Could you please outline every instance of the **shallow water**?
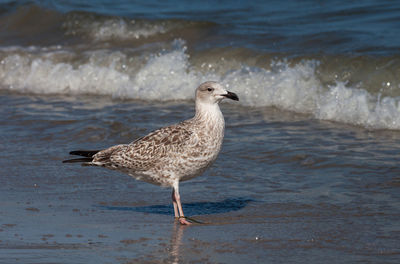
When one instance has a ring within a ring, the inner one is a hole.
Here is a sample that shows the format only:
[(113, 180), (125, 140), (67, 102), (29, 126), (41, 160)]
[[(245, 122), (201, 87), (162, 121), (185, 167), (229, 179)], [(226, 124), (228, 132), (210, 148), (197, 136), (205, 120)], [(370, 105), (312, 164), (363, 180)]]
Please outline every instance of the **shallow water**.
[[(397, 263), (400, 256), (400, 171), (398, 153), (400, 149), (399, 8), (395, 1), (336, 1), (324, 4), (319, 1), (281, 1), (234, 3), (230, 1), (187, 3), (148, 1), (144, 3), (127, 1), (20, 1), (0, 1), (0, 263), (339, 263)], [(193, 116), (193, 91), (204, 80), (217, 80), (240, 97), (240, 102), (223, 102), (221, 106), (226, 120), (226, 133), (222, 151), (216, 162), (204, 175), (183, 183), (180, 189), (185, 213), (205, 223), (186, 227), (174, 223), (170, 189), (163, 189), (102, 168), (84, 167), (61, 163), (73, 149), (98, 149), (129, 142), (158, 128)]]
[(232, 104), (222, 104), (227, 124), (225, 142), (220, 156), (214, 166), (202, 176), (181, 184), (181, 192), (185, 213), (208, 224), (184, 227), (174, 225), (169, 189), (164, 189), (137, 181), (125, 175), (99, 168), (89, 168), (62, 164), (69, 150), (80, 148), (100, 148), (129, 141), (158, 127), (190, 117), (194, 110), (191, 102), (150, 103), (141, 101), (115, 101), (100, 97), (21, 96), (2, 93), (1, 99), (3, 120), (1, 126), (2, 143), (0, 164), (1, 176), (2, 260), (8, 263), (31, 263), (32, 258), (40, 262), (74, 263), (117, 262), (124, 263), (148, 261), (152, 263), (169, 262), (256, 263), (260, 261), (304, 263), (326, 261), (333, 263), (340, 261), (346, 262), (395, 263), (399, 256), (399, 203), (400, 171), (398, 164), (399, 133), (392, 131), (367, 131), (361, 128), (312, 119), (308, 116), (285, 112), (272, 108), (242, 108)]

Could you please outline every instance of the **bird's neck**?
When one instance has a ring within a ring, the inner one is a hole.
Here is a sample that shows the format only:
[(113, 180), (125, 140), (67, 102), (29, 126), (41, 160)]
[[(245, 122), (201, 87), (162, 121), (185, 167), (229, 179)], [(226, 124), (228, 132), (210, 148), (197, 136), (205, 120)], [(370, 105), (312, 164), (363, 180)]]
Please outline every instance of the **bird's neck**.
[(198, 102), (196, 102), (196, 112), (194, 117), (194, 121), (201, 123), (205, 122), (204, 123), (204, 125), (218, 126), (219, 124), (219, 129), (224, 129), (224, 118), (218, 104), (217, 103), (213, 104), (204, 103)]
[(205, 104), (200, 102), (196, 102), (196, 113), (192, 121), (194, 123), (194, 127), (197, 127), (197, 134), (199, 139), (199, 145), (203, 144), (207, 146), (212, 146), (214, 149), (214, 160), (220, 150), (221, 146), (224, 136), (225, 125), (224, 118), (218, 104)]

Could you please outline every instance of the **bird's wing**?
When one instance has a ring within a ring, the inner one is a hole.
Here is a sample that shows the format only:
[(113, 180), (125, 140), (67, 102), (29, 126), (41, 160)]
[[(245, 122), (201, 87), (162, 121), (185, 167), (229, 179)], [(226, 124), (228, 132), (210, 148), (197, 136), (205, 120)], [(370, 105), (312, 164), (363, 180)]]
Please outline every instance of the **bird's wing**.
[(185, 148), (191, 136), (192, 132), (186, 129), (184, 123), (183, 123), (162, 128), (155, 131), (127, 145), (119, 145), (108, 149), (110, 154), (108, 159), (112, 167), (117, 168), (122, 168), (140, 171), (146, 170), (158, 162), (166, 157), (181, 153)]
[(124, 150), (125, 148), (126, 150), (127, 145), (116, 145), (98, 152), (91, 158), (93, 158), (92, 163), (97, 165), (106, 166), (110, 165), (111, 161), (110, 159), (113, 154)]

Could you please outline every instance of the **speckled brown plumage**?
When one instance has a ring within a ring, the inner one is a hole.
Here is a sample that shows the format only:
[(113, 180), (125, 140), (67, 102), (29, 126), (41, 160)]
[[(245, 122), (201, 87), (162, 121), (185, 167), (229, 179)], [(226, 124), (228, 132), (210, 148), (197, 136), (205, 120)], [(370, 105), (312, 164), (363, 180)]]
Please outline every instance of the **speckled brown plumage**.
[[(179, 214), (175, 202), (180, 206), (179, 193), (179, 182), (190, 179), (199, 175), (214, 162), (221, 148), (224, 135), (224, 118), (217, 104), (224, 98), (239, 100), (236, 95), (223, 89), (221, 85), (215, 82), (207, 82), (200, 85), (196, 90), (196, 115), (190, 119), (177, 124), (161, 128), (128, 144), (118, 145), (96, 152), (75, 151), (70, 153), (85, 156), (92, 154), (91, 160), (85, 164), (105, 167), (111, 169), (120, 171), (140, 180), (154, 184), (173, 187), (173, 196), (175, 215), (183, 217), (183, 213), (179, 207)], [(70, 162), (75, 160), (67, 160)]]

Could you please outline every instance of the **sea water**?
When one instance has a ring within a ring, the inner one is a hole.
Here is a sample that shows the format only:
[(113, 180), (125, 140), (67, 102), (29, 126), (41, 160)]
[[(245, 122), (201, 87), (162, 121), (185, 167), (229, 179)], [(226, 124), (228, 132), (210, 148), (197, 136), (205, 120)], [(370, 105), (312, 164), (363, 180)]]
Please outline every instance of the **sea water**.
[[(0, 176), (1, 192), (0, 260), (9, 263), (30, 263), (32, 255), (38, 262), (83, 263), (175, 262), (247, 263), (274, 262), (288, 263), (331, 262), (396, 263), (399, 257), (400, 171), (398, 155), (400, 135), (400, 29), (399, 25), (400, 5), (395, 1), (246, 1), (168, 1), (0, 1)], [(194, 89), (205, 80), (216, 80), (240, 97), (240, 102), (225, 102), (221, 105), (226, 121), (226, 136), (221, 154), (215, 164), (202, 176), (180, 185), (185, 213), (212, 224), (186, 229), (174, 228), (169, 190), (136, 181), (125, 175), (102, 169), (66, 166), (61, 163), (73, 149), (100, 149), (116, 144), (127, 143), (157, 128), (189, 118), (194, 114)]]

